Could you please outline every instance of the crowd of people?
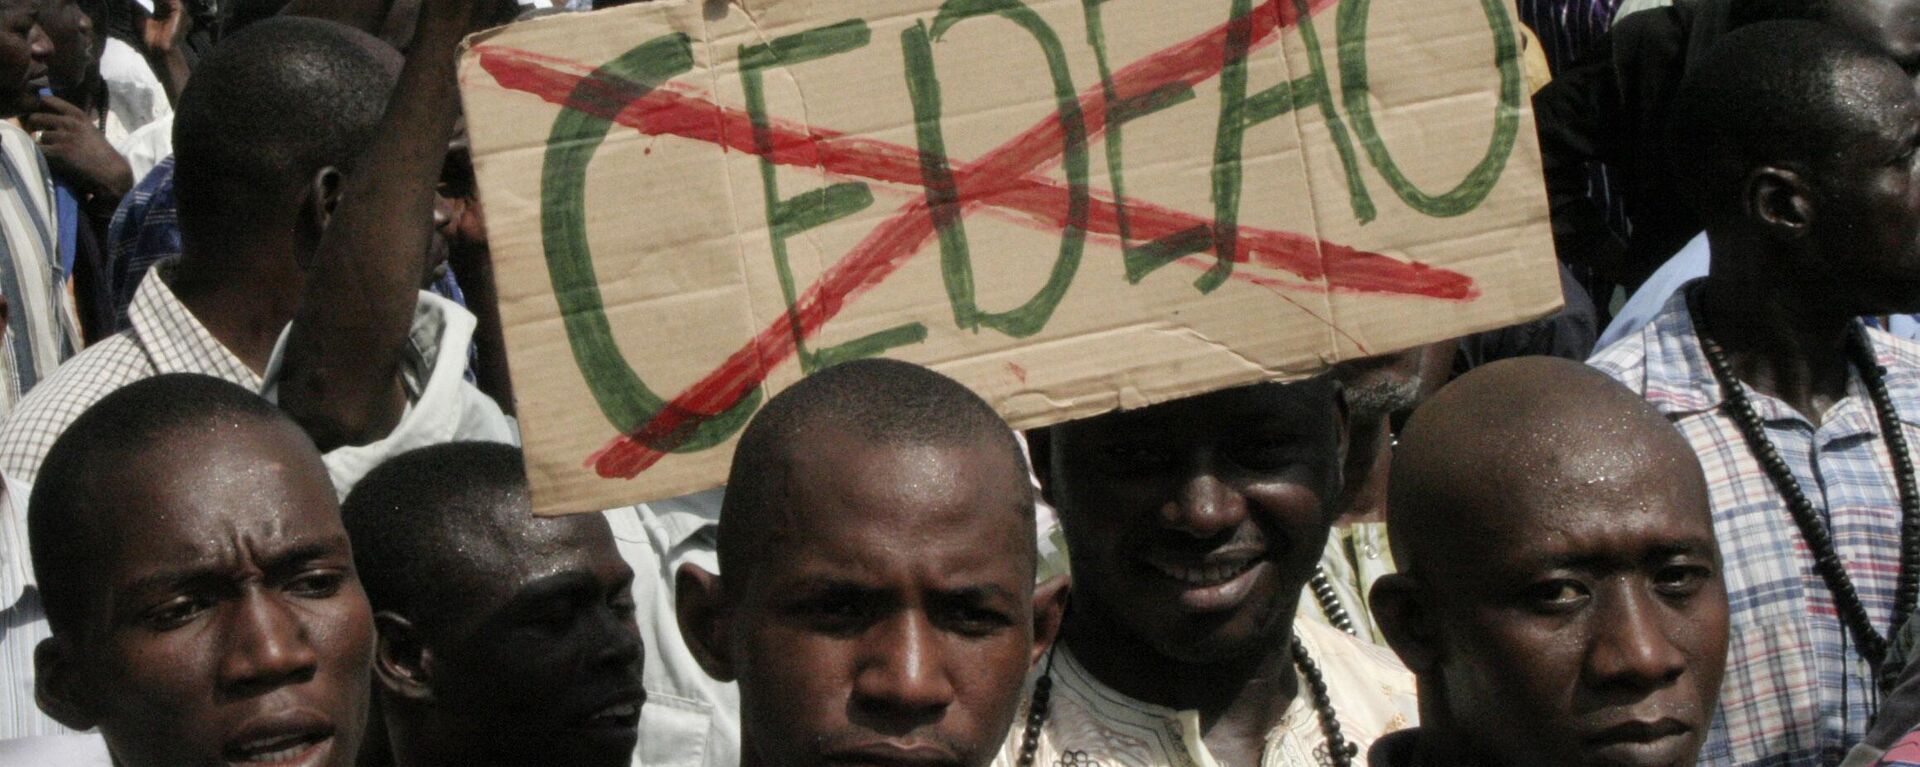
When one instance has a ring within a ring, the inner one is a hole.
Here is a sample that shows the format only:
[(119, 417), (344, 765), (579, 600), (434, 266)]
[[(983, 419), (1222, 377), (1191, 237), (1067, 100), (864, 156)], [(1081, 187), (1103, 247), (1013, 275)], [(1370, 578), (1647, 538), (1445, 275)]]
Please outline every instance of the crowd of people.
[(498, 765), (1104, 767), (1920, 766), (1920, 491), (1912, 451), (1920, 425), (1920, 3), (1913, 0), (1521, 0), (1565, 309), (1543, 320), (1337, 366), (1308, 380), (1259, 383), (1016, 433), (976, 393), (930, 369), (884, 358), (844, 361), (770, 398), (743, 430), (725, 487), (666, 501), (561, 518), (534, 515), (454, 70), (464, 36), (517, 18), (570, 11), (501, 0), (0, 0), (0, 639), (0, 765)]

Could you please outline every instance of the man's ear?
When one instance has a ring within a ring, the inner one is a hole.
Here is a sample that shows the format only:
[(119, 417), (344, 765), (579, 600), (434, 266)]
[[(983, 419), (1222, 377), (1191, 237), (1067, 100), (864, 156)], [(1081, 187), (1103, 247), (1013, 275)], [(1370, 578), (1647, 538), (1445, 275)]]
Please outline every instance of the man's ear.
[(1037, 664), (1053, 646), (1057, 640), (1071, 589), (1070, 577), (1066, 575), (1058, 575), (1036, 586), (1033, 597), (1033, 642), (1030, 664)]
[(1393, 573), (1380, 578), (1371, 589), (1370, 602), (1372, 614), (1388, 644), (1407, 667), (1417, 675), (1428, 674), (1445, 654), (1434, 617), (1425, 601), (1423, 585), (1416, 576), (1403, 573)]
[(83, 664), (76, 656), (74, 649), (63, 637), (55, 636), (44, 640), (37, 645), (34, 652), (35, 680), (34, 690), (36, 702), (40, 709), (56, 721), (70, 729), (83, 731), (99, 726), (99, 716), (86, 693)]
[(407, 619), (389, 611), (381, 611), (374, 616), (377, 638), (374, 666), (375, 677), (386, 693), (399, 699), (423, 702), (433, 700), (432, 675), (433, 658), (431, 649), (425, 646), (416, 628)]
[(736, 673), (731, 655), (731, 611), (724, 601), (721, 576), (709, 572), (689, 562), (681, 566), (676, 574), (675, 611), (682, 636), (689, 650), (708, 675), (722, 682), (736, 681)]
[(328, 226), (339, 202), (344, 176), (337, 167), (327, 165), (314, 173), (302, 198), (300, 214), (301, 233), (317, 243), (321, 234)]
[(1048, 427), (1029, 430), (1024, 433), (1031, 468), (1038, 482), (1042, 499), (1048, 504), (1058, 507), (1054, 497), (1052, 474), (1051, 431)]
[(1741, 198), (1744, 214), (1781, 237), (1795, 239), (1806, 236), (1815, 222), (1816, 214), (1811, 187), (1798, 171), (1770, 166), (1755, 169), (1746, 176)]

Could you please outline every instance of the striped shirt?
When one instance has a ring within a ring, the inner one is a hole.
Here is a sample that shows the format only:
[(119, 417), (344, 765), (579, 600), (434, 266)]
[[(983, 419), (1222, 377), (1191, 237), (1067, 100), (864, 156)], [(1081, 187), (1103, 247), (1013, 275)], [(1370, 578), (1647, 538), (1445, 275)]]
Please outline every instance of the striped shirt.
[[(1732, 421), (1717, 408), (1723, 398), (1698, 341), (1682, 288), (1647, 327), (1598, 353), (1589, 363), (1638, 392), (1676, 424), (1698, 453), (1708, 482), (1715, 528), (1722, 552), (1731, 619), (1730, 642), (1719, 712), (1703, 753), (1702, 765), (1834, 765), (1865, 735), (1880, 702), (1872, 670), (1845, 633), (1830, 595), (1777, 489)], [(1772, 441), (1810, 500), (1823, 511), (1839, 553), (1875, 626), (1889, 631), (1900, 552), (1900, 500), (1874, 406), (1861, 378), (1853, 373), (1844, 399), (1833, 405), (1817, 427), (1787, 404), (1744, 386)], [(1920, 445), (1920, 346), (1873, 329), (1868, 331), (1908, 443)]]
[(9, 124), (0, 124), (0, 293), (7, 299), (6, 326), (0, 333), (0, 416), (7, 414), (24, 395), (74, 353), (80, 344), (77, 318), (73, 313), (56, 259), (58, 253), (53, 191), (45, 160), (26, 133)]

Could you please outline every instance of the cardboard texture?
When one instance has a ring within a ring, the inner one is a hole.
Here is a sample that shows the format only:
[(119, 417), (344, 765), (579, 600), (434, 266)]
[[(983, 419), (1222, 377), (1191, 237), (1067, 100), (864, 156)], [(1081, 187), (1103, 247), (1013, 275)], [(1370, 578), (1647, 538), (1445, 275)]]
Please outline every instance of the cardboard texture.
[(475, 36), (460, 71), (537, 509), (544, 514), (592, 511), (709, 488), (724, 481), (734, 441), (756, 407), (806, 374), (838, 361), (877, 354), (926, 364), (971, 386), (1021, 429), (1250, 382), (1308, 376), (1335, 361), (1391, 351), (1544, 316), (1561, 302), (1514, 19), (1502, 0), (733, 0), (661, 2), (541, 19)]

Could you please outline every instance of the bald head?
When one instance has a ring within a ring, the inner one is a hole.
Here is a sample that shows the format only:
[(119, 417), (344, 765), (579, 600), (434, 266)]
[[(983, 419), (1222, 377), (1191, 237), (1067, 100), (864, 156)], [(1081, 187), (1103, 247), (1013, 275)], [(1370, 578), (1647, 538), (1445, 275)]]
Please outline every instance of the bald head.
[[(1619, 384), (1578, 362), (1537, 357), (1508, 360), (1478, 369), (1442, 390), (1414, 415), (1392, 460), (1388, 530), (1401, 573), (1382, 579), (1372, 591), (1372, 608), (1390, 644), (1419, 678), (1423, 748), (1446, 764), (1693, 765), (1711, 720), (1728, 642), (1727, 605), (1702, 471), (1687, 441), (1662, 415)], [(1657, 723), (1664, 736), (1650, 742), (1629, 723)]]
[(770, 512), (791, 509), (788, 500), (794, 484), (835, 452), (831, 448), (853, 445), (892, 449), (897, 453), (912, 448), (956, 448), (989, 456), (995, 473), (990, 482), (1015, 487), (1015, 495), (1025, 499), (1024, 508), (1009, 508), (1008, 522), (1032, 529), (1032, 490), (1027, 478), (1025, 457), (1010, 428), (987, 403), (959, 383), (918, 365), (885, 359), (865, 359), (838, 365), (810, 376), (774, 397), (754, 418), (741, 437), (730, 472), (719, 531), (720, 566), (732, 589), (744, 583), (754, 552), (769, 534), (786, 528), (782, 520), (769, 518)]
[(1696, 455), (1675, 427), (1642, 399), (1602, 373), (1577, 362), (1531, 356), (1485, 366), (1447, 386), (1411, 418), (1394, 453), (1390, 483), (1389, 518), (1396, 562), (1403, 571), (1420, 571), (1434, 552), (1448, 560), (1458, 541), (1482, 531), (1477, 516), (1531, 511), (1538, 513), (1608, 495), (1636, 492), (1643, 481), (1685, 490), (1685, 513), (1706, 517), (1705, 487)]

